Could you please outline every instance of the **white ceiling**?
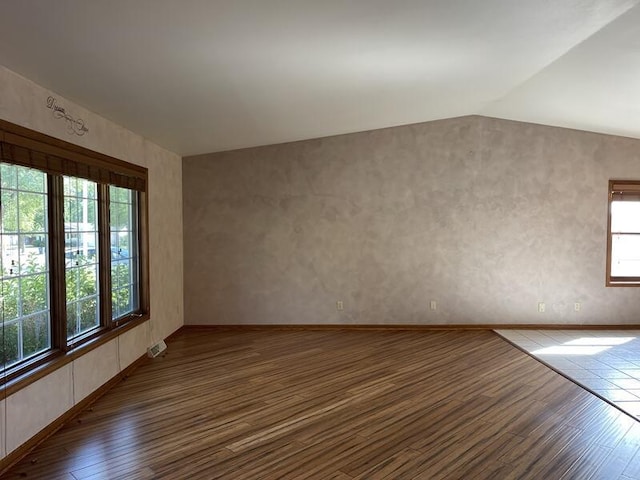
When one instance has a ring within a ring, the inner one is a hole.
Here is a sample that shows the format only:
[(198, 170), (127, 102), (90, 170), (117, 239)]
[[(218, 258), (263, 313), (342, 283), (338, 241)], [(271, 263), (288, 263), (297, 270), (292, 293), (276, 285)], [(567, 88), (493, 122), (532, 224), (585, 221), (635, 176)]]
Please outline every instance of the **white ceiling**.
[(102, 0), (0, 0), (0, 64), (180, 154), (187, 155), (325, 136), (472, 114), (477, 114), (640, 137), (640, 0)]

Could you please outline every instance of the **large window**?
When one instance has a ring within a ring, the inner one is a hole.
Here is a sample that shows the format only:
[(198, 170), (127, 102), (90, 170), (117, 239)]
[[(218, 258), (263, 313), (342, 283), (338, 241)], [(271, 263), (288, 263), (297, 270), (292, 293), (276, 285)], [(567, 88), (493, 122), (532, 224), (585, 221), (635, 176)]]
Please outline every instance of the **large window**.
[(0, 181), (1, 203), (0, 244), (0, 299), (2, 308), (0, 322), (0, 384), (28, 380), (32, 371), (56, 367), (57, 361), (73, 351), (81, 354), (148, 318), (148, 285), (145, 220), (146, 169), (97, 154), (4, 122), (0, 121)]
[(609, 181), (609, 210), (608, 233), (607, 268), (607, 286), (618, 286), (631, 285), (640, 286), (640, 181)]
[(2, 299), (2, 343), (0, 347), (0, 356), (6, 366), (10, 367), (51, 347), (51, 335), (50, 320), (51, 316), (49, 292), (50, 277), (48, 255), (48, 224), (47, 220), (48, 204), (45, 174), (37, 170), (0, 163), (2, 219), (0, 237), (2, 274), (0, 292)]

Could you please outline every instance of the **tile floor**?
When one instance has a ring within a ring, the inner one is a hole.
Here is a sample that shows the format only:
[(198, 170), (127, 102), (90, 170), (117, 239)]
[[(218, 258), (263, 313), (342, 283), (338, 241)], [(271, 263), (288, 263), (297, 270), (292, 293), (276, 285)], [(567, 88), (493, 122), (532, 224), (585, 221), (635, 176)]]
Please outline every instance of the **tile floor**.
[(640, 331), (618, 330), (614, 331), (574, 330), (495, 330), (499, 335), (555, 369), (587, 389), (595, 393), (629, 414), (640, 420)]

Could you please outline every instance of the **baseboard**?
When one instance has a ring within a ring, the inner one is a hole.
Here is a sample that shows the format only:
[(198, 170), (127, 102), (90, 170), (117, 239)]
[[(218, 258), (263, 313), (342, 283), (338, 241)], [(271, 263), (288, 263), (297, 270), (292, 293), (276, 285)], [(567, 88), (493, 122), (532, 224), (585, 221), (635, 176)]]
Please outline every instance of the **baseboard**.
[(598, 324), (508, 324), (504, 325), (493, 325), (489, 328), (493, 330), (509, 330), (513, 329), (534, 330), (640, 330), (640, 324), (629, 324), (625, 325), (621, 324), (614, 325)]
[(130, 376), (132, 372), (147, 361), (148, 357), (144, 354), (130, 365), (123, 370), (84, 399), (75, 405), (42, 430), (19, 447), (0, 460), (0, 477), (19, 462), (40, 444), (51, 436), (66, 424), (73, 420), (121, 381)]
[(489, 330), (494, 327), (483, 325), (429, 325), (407, 324), (301, 324), (234, 324), (232, 325), (186, 325), (182, 327), (182, 331), (213, 331), (272, 330), (337, 331), (371, 331), (400, 330), (406, 331), (431, 330)]
[(626, 325), (612, 325), (592, 324), (588, 325), (570, 324), (293, 324), (289, 325), (281, 324), (234, 324), (232, 325), (185, 325), (177, 332), (205, 330), (215, 331), (244, 330), (304, 330), (311, 331), (334, 330), (386, 330), (409, 331), (450, 330), (489, 330), (512, 329), (528, 329), (577, 330), (640, 330), (640, 324)]
[(165, 342), (169, 343), (171, 341), (180, 335), (180, 333), (184, 330), (184, 326), (181, 326), (177, 329), (166, 338), (165, 337)]
[[(401, 331), (484, 330), (511, 329), (598, 330), (635, 330), (640, 329), (640, 324), (632, 325), (587, 325), (529, 324), (429, 324), (389, 324), (385, 325), (375, 324), (346, 325), (342, 324), (295, 324), (291, 325), (277, 324), (236, 324), (234, 325), (184, 325), (171, 334), (166, 340), (174, 339), (182, 333), (192, 331), (240, 331), (263, 330), (318, 331)], [(0, 460), (0, 477), (25, 457), (35, 448), (66, 424), (73, 420), (121, 381), (130, 375), (136, 369), (147, 361), (148, 357), (144, 354), (121, 372), (62, 415), (22, 445)]]

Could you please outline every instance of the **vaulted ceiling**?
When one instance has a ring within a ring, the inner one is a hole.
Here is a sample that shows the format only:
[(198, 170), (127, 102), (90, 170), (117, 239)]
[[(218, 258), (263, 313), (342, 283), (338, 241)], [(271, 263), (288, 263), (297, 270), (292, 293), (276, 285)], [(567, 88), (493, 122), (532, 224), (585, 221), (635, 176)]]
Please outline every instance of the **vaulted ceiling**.
[(640, 138), (640, 0), (132, 0), (3, 0), (0, 6), (0, 64), (182, 155), (187, 155), (325, 136), (472, 114), (477, 114), (635, 137)]

